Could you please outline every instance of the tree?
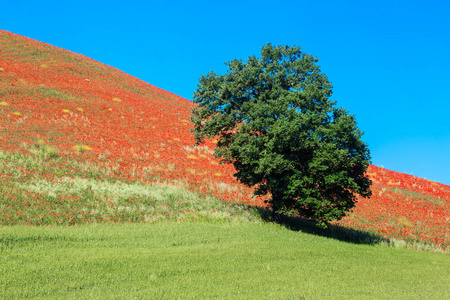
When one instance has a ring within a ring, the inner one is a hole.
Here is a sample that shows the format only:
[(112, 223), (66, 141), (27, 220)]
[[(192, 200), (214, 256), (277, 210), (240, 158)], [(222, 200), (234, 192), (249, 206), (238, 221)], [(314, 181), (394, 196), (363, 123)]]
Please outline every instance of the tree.
[(194, 102), (198, 104), (193, 110), (191, 117), (196, 144), (201, 144), (205, 138), (217, 137), (218, 141), (214, 155), (223, 162), (232, 163), (237, 171), (234, 175), (241, 183), (255, 187), (255, 195), (271, 195), (269, 203), (274, 221), (280, 221), (280, 214), (293, 213), (315, 220), (324, 228), (330, 220), (340, 220), (357, 202), (356, 193), (369, 198), (371, 182), (365, 173), (370, 161), (370, 151), (361, 139), (362, 134), (353, 115), (349, 115), (345, 109), (335, 107), (335, 102), (328, 100), (332, 94), (332, 85), (316, 64), (318, 59), (300, 51), (300, 47), (274, 46), (268, 44), (262, 48), (260, 59), (254, 55), (245, 62), (236, 59), (226, 64), (229, 68), (226, 74), (221, 75), (211, 72), (201, 77), (194, 95)]

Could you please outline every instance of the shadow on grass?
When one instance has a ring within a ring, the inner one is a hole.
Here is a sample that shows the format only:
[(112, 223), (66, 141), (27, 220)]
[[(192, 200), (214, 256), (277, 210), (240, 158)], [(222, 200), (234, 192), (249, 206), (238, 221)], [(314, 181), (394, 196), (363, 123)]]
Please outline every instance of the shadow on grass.
[[(288, 216), (282, 215), (280, 221), (281, 225), (291, 230), (331, 238), (350, 243), (373, 245), (388, 241), (384, 238), (374, 234), (337, 225), (328, 225), (328, 228), (324, 229), (316, 225), (316, 222), (297, 216)], [(255, 207), (258, 213), (265, 222), (273, 222), (271, 218), (271, 210), (266, 208)]]

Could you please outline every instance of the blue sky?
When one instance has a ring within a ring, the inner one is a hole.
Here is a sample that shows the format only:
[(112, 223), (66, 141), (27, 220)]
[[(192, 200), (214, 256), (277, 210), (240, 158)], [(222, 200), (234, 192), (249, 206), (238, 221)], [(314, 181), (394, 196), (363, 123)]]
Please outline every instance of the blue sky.
[(1, 1), (0, 28), (82, 54), (122, 70), (147, 82), (190, 100), (201, 75), (213, 70), (219, 73), (226, 72), (224, 62), (260, 53), (260, 48), (267, 43), (296, 46), (319, 58), (319, 64), (334, 86), (333, 99), (337, 100), (337, 104), (356, 116), (359, 126), (365, 133), (363, 140), (370, 145), (372, 164), (450, 185), (450, 4), (449, 0), (407, 1), (312, 1), (234, 1), (94, 1), (34, 1)]

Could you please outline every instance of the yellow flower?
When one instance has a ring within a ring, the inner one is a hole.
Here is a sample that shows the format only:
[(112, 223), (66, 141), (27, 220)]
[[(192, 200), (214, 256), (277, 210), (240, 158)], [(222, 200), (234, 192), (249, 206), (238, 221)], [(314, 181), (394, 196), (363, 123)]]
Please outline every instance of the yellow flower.
[(20, 116), (21, 114), (22, 113), (15, 111), (17, 112), (12, 113), (15, 115)]
[(0, 67), (0, 72), (2, 72), (6, 70), (2, 67)]
[(119, 98), (115, 97), (111, 99), (114, 101), (117, 102), (121, 102), (123, 101)]
[(81, 108), (77, 108), (78, 111), (82, 112), (85, 111)]
[(70, 113), (70, 110), (66, 109), (61, 110), (65, 113)]
[(188, 159), (195, 159), (193, 160), (199, 159), (194, 155), (190, 155), (189, 154)]
[(74, 150), (81, 151), (88, 151), (92, 150), (92, 148), (86, 145), (76, 145), (72, 147)]
[(398, 223), (401, 225), (405, 226), (406, 227), (411, 227), (409, 228), (413, 227), (413, 225), (407, 218), (403, 217), (402, 217), (398, 219)]
[(109, 108), (106, 110), (111, 111), (112, 111), (112, 108)]
[(9, 106), (9, 104), (7, 102), (3, 101), (1, 101), (0, 104), (0, 106)]

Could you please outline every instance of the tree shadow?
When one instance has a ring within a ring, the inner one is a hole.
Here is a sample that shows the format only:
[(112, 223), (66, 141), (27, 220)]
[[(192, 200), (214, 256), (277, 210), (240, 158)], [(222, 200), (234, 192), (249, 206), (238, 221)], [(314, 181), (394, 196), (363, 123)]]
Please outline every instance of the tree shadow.
[[(299, 216), (292, 216), (280, 215), (280, 225), (292, 231), (297, 231), (329, 238), (331, 238), (350, 243), (359, 244), (374, 245), (383, 242), (388, 242), (388, 240), (375, 234), (341, 226), (329, 224), (326, 229), (317, 226), (315, 222)], [(273, 222), (271, 216), (272, 212), (269, 208), (254, 207), (264, 222)]]

